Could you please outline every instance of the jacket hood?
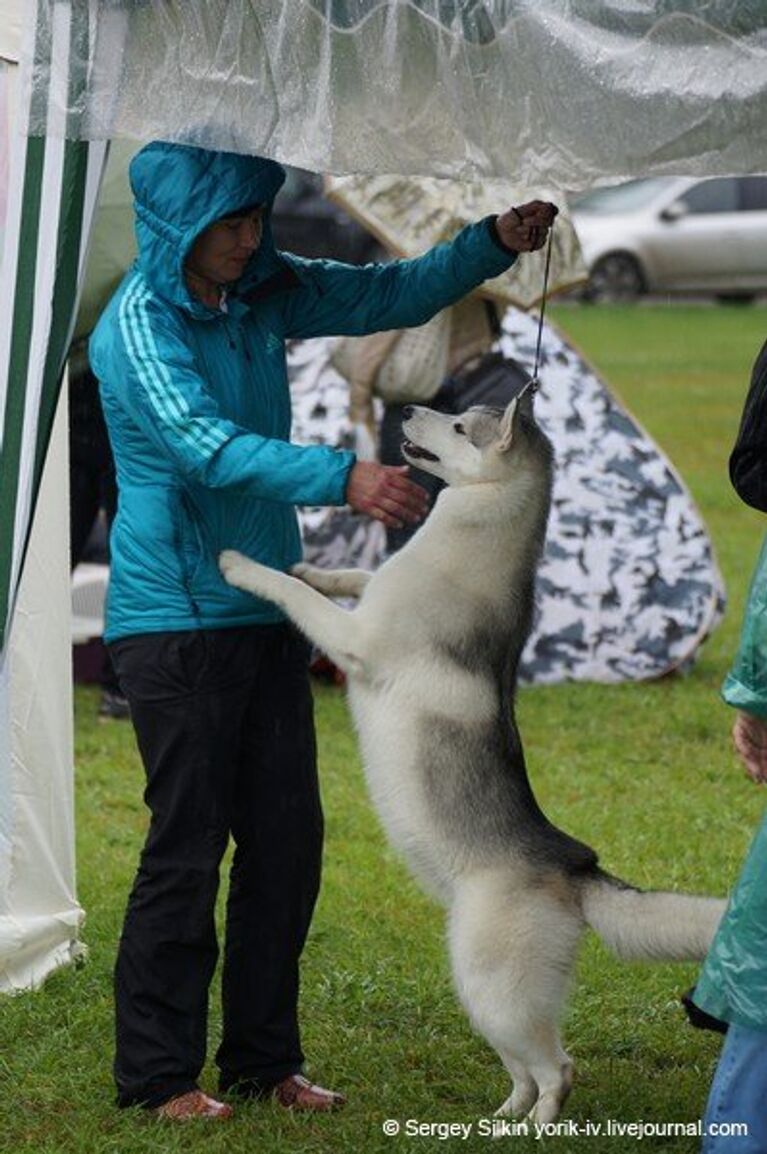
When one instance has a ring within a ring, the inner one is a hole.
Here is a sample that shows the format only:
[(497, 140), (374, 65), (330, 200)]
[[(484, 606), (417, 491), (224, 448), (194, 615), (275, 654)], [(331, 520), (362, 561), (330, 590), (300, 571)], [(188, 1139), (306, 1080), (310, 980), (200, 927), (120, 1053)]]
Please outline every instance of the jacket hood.
[(210, 316), (212, 312), (190, 293), (184, 277), (184, 262), (196, 238), (209, 226), (220, 218), (258, 203), (265, 204), (262, 240), (237, 284), (239, 290), (251, 288), (276, 272), (283, 264), (275, 248), (271, 231), (271, 212), (274, 198), (285, 179), (285, 171), (277, 162), (264, 158), (225, 152), (217, 152), (175, 143), (153, 142), (140, 150), (132, 160), (129, 172), (134, 199), (139, 268), (154, 291), (163, 298), (198, 316)]

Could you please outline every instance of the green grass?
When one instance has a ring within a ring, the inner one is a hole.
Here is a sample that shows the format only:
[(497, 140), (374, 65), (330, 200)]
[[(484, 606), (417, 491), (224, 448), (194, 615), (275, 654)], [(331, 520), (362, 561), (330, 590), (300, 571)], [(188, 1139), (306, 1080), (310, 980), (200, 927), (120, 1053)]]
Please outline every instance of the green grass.
[[(339, 1117), (294, 1118), (269, 1105), (244, 1106), (229, 1126), (160, 1127), (139, 1113), (114, 1110), (110, 1070), (112, 1038), (111, 971), (124, 903), (145, 827), (141, 772), (129, 726), (95, 721), (96, 691), (78, 689), (76, 722), (79, 894), (88, 915), (84, 936), (91, 954), (85, 967), (56, 974), (39, 993), (0, 1000), (0, 1151), (6, 1154), (131, 1154), (181, 1151), (333, 1154), (439, 1148), (438, 1139), (385, 1138), (380, 1127), (385, 1119), (477, 1123), (505, 1098), (508, 1086), (497, 1059), (471, 1031), (453, 997), (444, 950), (442, 915), (415, 887), (386, 845), (370, 810), (341, 692), (319, 687), (317, 703), (327, 836), (324, 888), (305, 957), (302, 1011), (310, 1074), (349, 1093), (350, 1105)], [(727, 616), (689, 675), (650, 684), (620, 686), (572, 685), (524, 690), (519, 715), (535, 787), (551, 818), (598, 847), (606, 867), (638, 883), (723, 893), (732, 882), (763, 804), (759, 791), (746, 784), (729, 747), (730, 712), (718, 701), (718, 688), (735, 647), (746, 587), (763, 529), (760, 517), (741, 506), (727, 484), (726, 464), (753, 358), (765, 335), (765, 310), (713, 308), (552, 309), (556, 322), (601, 370), (630, 410), (664, 448), (691, 489), (712, 531), (731, 600)], [(695, 977), (695, 966), (619, 964), (590, 936), (584, 946), (564, 1029), (579, 1075), (566, 1115), (578, 1123), (639, 1120), (690, 1122), (701, 1114), (718, 1047), (718, 1039), (687, 1028), (676, 999)], [(552, 1138), (549, 1149), (616, 1153), (637, 1146), (631, 1138)], [(643, 1148), (684, 1153), (698, 1150), (697, 1138), (644, 1139)], [(450, 1140), (464, 1150), (486, 1150), (489, 1139), (474, 1133), (468, 1141)], [(517, 1138), (514, 1150), (540, 1149), (534, 1139)], [(215, 1040), (219, 1019), (215, 995), (210, 1032)], [(203, 1085), (215, 1086), (214, 1070), (207, 1069)]]

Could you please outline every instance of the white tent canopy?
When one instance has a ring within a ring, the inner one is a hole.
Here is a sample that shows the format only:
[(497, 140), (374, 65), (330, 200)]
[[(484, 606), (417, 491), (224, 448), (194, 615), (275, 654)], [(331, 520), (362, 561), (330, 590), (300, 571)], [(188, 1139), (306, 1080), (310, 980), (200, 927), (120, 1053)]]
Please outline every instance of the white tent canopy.
[[(177, 0), (0, 0), (0, 55), (15, 60), (19, 12), (27, 18), (21, 48), (24, 77), (12, 145), (3, 147), (2, 165), (11, 160), (0, 293), (0, 989), (29, 987), (75, 955), (80, 912), (74, 896), (71, 812), (71, 738), (65, 644), (66, 547), (60, 539), (64, 505), (43, 529), (46, 500), (37, 500), (68, 342), (71, 337), (107, 140), (115, 137), (180, 139), (218, 148), (263, 153), (296, 165), (334, 173), (391, 172), (511, 179), (528, 187), (575, 188), (632, 177), (672, 173), (702, 175), (767, 171), (767, 39), (762, 0), (659, 0), (641, 4), (618, 0), (264, 0), (213, 0), (199, 5)], [(24, 557), (27, 570), (50, 574), (50, 631), (38, 605), (27, 611), (18, 591)], [(10, 725), (13, 653), (17, 638), (23, 664), (13, 730)], [(48, 745), (28, 743), (20, 758), (16, 738), (45, 730), (54, 736)], [(67, 498), (62, 464), (53, 488), (60, 503)], [(40, 548), (29, 535), (36, 502)], [(8, 95), (7, 75), (0, 74), (0, 93)], [(7, 643), (15, 605), (17, 630)]]

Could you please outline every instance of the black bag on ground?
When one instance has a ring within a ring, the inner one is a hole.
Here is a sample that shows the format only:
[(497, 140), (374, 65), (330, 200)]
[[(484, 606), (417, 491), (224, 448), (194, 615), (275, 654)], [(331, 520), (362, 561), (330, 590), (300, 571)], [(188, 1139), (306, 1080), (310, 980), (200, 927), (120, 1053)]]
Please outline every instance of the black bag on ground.
[(504, 409), (530, 380), (530, 374), (522, 365), (498, 352), (488, 352), (481, 357), (477, 363), (446, 378), (429, 406), (444, 413), (460, 413), (475, 405), (482, 405)]

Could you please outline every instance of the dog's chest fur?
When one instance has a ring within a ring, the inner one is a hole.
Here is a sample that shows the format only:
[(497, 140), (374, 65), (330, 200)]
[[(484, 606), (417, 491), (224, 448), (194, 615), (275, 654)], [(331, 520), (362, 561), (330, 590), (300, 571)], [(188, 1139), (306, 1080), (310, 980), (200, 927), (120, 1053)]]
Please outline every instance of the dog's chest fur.
[(511, 713), (514, 671), (529, 630), (536, 556), (528, 533), (511, 532), (511, 522), (489, 507), (470, 510), (466, 494), (446, 493), (417, 537), (373, 576), (356, 610), (372, 642), (366, 649), (376, 655), (360, 673), (349, 676), (349, 694), (371, 794), (390, 837), (428, 890), (445, 900), (455, 877), (475, 866), (514, 852), (514, 832), (530, 820), (527, 789), (520, 789), (517, 767), (526, 786), (521, 747)]

